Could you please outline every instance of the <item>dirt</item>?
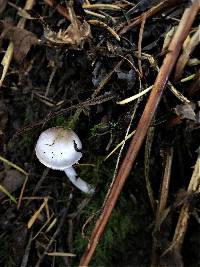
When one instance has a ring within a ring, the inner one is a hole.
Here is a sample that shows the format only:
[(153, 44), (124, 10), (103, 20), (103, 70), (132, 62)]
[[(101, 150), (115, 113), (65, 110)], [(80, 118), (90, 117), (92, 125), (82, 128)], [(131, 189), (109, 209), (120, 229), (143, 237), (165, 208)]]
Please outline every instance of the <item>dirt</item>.
[[(128, 99), (153, 85), (168, 49), (168, 44), (171, 40), (169, 30), (175, 30), (185, 9), (191, 5), (190, 1), (168, 1), (163, 5), (158, 1), (87, 1), (80, 0), (55, 2), (51, 0), (37, 1), (0, 1), (1, 78), (0, 86), (0, 265), (5, 267), (24, 266), (77, 266), (85, 250), (115, 173), (118, 169), (127, 151), (132, 137), (127, 139), (121, 153), (119, 148), (112, 152), (125, 138), (126, 134), (132, 133), (136, 128), (148, 99), (149, 92), (129, 102)], [(168, 84), (142, 147), (99, 244), (92, 258), (91, 266), (189, 266), (200, 266), (200, 253), (199, 174), (194, 174), (195, 170), (199, 170), (199, 127), (200, 123), (199, 94), (199, 57), (198, 48), (199, 42), (194, 35), (198, 33), (199, 13), (195, 19), (178, 61), (169, 78)], [(35, 145), (40, 134), (43, 130), (57, 126), (71, 128), (77, 133), (83, 144), (83, 156), (75, 168), (80, 177), (95, 187), (95, 194), (91, 196), (83, 193), (71, 184), (64, 172), (48, 169), (39, 162), (35, 154)], [(185, 233), (179, 247), (173, 242), (179, 217), (184, 206), (189, 209), (184, 215), (190, 219), (178, 231)], [(158, 211), (163, 196), (162, 182), (167, 173), (170, 181), (166, 201), (159, 218)], [(195, 175), (196, 187), (188, 189), (191, 179)]]

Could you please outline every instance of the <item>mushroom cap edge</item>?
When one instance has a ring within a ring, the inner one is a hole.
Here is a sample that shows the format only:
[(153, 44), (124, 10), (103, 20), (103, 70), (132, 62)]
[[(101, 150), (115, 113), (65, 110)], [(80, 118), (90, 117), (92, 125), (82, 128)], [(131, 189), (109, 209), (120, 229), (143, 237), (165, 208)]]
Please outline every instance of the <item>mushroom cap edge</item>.
[(55, 170), (63, 170), (70, 167), (74, 164), (78, 163), (83, 154), (75, 149), (82, 149), (82, 144), (78, 136), (74, 131), (70, 129), (66, 129), (63, 127), (53, 127), (48, 129), (41, 133), (38, 139), (35, 149), (36, 155), (39, 161), (45, 166)]

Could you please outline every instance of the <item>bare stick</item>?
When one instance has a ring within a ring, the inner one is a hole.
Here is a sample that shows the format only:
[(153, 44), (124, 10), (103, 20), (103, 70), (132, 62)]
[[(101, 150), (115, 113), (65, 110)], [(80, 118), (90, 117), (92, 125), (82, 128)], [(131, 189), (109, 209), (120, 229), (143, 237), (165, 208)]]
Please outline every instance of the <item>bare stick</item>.
[(142, 20), (140, 29), (139, 33), (138, 46), (138, 66), (141, 76), (142, 77), (143, 77), (143, 73), (141, 60), (142, 46), (142, 40), (144, 31), (144, 27), (146, 19), (146, 13), (144, 13), (143, 17), (142, 15)]
[(88, 266), (92, 256), (108, 221), (121, 191), (126, 180), (132, 168), (132, 166), (143, 142), (150, 124), (152, 120), (164, 90), (167, 81), (176, 61), (182, 46), (183, 42), (187, 36), (190, 30), (192, 24), (198, 11), (199, 7), (198, 1), (193, 1), (193, 3), (190, 7), (186, 9), (182, 17), (176, 32), (169, 46), (169, 52), (164, 59), (163, 64), (157, 77), (155, 82), (150, 96), (146, 105), (145, 109), (139, 122), (137, 127), (136, 132), (132, 140), (127, 153), (123, 161), (106, 201), (103, 208), (102, 213), (97, 221), (92, 233), (90, 241), (84, 254), (83, 255), (79, 266)]
[[(160, 227), (162, 222), (162, 217), (166, 207), (168, 195), (170, 179), (171, 175), (171, 171), (173, 156), (173, 147), (169, 147), (167, 151), (166, 160), (165, 165), (163, 178), (161, 188), (160, 198), (156, 213), (156, 218), (155, 222), (154, 233), (160, 231)], [(157, 237), (153, 235), (154, 239), (153, 239), (152, 258), (151, 266), (157, 266), (158, 262), (159, 256), (157, 252), (158, 242), (159, 241)]]

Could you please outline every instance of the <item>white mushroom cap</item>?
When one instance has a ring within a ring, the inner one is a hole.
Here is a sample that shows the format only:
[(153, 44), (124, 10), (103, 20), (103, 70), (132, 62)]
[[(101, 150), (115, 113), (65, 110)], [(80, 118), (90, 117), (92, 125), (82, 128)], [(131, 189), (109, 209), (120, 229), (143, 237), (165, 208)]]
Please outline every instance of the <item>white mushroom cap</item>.
[(48, 129), (41, 133), (37, 142), (35, 149), (36, 155), (41, 163), (48, 167), (52, 169), (59, 170), (63, 170), (71, 166), (79, 161), (82, 156), (81, 152), (75, 151), (82, 149), (82, 143), (77, 135), (74, 131), (70, 129), (66, 129), (62, 127), (54, 127), (49, 129)]

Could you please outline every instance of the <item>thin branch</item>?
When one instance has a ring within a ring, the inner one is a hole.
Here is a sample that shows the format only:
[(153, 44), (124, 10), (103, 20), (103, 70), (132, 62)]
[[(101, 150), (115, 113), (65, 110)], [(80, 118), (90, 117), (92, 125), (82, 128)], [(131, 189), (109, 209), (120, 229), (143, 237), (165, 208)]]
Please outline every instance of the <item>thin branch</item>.
[[(160, 227), (162, 223), (162, 219), (164, 212), (166, 208), (167, 201), (169, 188), (171, 173), (172, 164), (173, 158), (173, 147), (169, 147), (167, 150), (166, 160), (164, 170), (163, 180), (162, 181), (161, 190), (159, 203), (157, 207), (155, 225), (153, 234), (154, 233), (161, 232), (160, 231)], [(157, 236), (154, 234), (153, 235), (153, 240), (152, 259), (151, 266), (157, 266), (158, 264), (159, 254), (158, 256), (157, 250), (159, 241)]]
[(146, 13), (144, 13), (142, 17), (141, 25), (139, 33), (138, 46), (138, 66), (141, 76), (142, 77), (143, 77), (143, 73), (141, 60), (142, 46), (142, 41), (144, 29), (144, 27), (146, 20)]
[[(176, 5), (180, 2), (183, 2), (180, 0), (166, 0), (168, 1), (164, 1), (160, 2), (156, 5), (151, 8), (145, 12), (146, 14), (145, 13), (146, 18), (149, 18), (153, 16), (159, 12), (163, 11), (163, 9), (171, 7)], [(134, 27), (142, 22), (144, 14), (141, 15), (135, 18), (127, 25), (119, 25), (117, 28), (118, 32), (119, 30), (119, 35), (123, 35), (124, 34), (130, 30)]]
[(52, 7), (56, 9), (58, 13), (64, 17), (69, 21), (71, 21), (70, 18), (70, 14), (69, 16), (68, 10), (59, 4), (58, 4), (53, 0), (44, 0), (45, 3)]

